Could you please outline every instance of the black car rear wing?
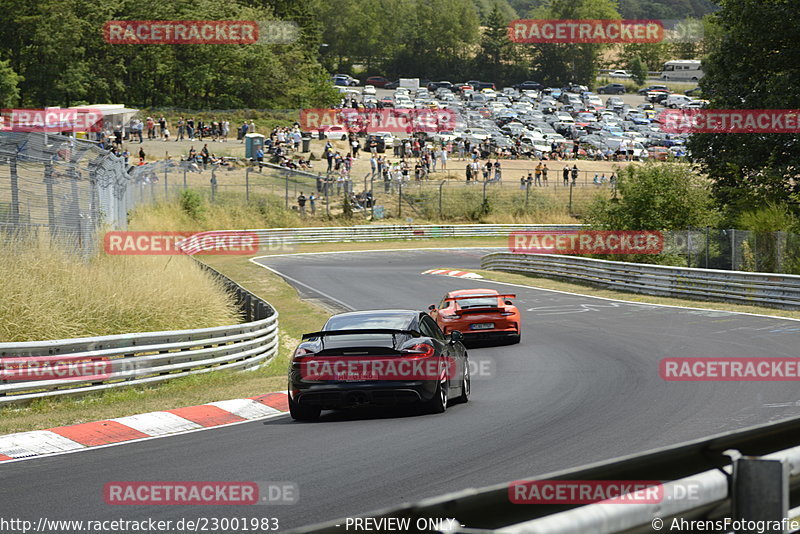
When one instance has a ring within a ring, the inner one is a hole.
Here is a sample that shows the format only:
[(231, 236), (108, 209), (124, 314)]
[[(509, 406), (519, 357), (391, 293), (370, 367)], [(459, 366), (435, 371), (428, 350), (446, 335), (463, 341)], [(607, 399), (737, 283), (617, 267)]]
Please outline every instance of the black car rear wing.
[(354, 329), (352, 330), (341, 330), (323, 331), (308, 333), (302, 335), (302, 340), (314, 338), (321, 338), (333, 336), (366, 334), (387, 334), (391, 335), (402, 334), (408, 334), (414, 337), (420, 337), (421, 334), (418, 331), (405, 329)]

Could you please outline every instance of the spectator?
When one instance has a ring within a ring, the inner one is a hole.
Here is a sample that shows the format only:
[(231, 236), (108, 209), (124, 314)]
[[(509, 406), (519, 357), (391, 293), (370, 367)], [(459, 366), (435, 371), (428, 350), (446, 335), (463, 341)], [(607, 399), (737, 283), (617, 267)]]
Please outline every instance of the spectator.
[(542, 161), (540, 160), (535, 169), (535, 185), (540, 186), (542, 185), (541, 177), (542, 173)]
[(300, 192), (300, 194), (297, 198), (297, 202), (299, 209), (301, 217), (305, 217), (305, 210), (306, 198), (303, 193), (304, 192)]
[(259, 166), (259, 170), (261, 170), (263, 166), (264, 153), (262, 148), (260, 146), (256, 151), (256, 162), (257, 160)]
[(183, 117), (180, 117), (180, 118), (177, 123), (177, 133), (175, 141), (177, 142), (181, 140), (184, 140), (185, 128), (185, 122)]
[(241, 141), (243, 144), (246, 134), (247, 136), (249, 126), (247, 122), (248, 121), (244, 121), (241, 127)]
[(565, 165), (562, 172), (563, 178), (563, 185), (568, 187), (569, 183), (570, 170), (568, 165)]
[(144, 164), (145, 160), (145, 153), (142, 146), (141, 146), (138, 154), (139, 158), (139, 163), (140, 165)]
[(576, 163), (574, 165), (571, 171), (572, 185), (576, 185), (577, 180), (579, 172), (579, 170)]
[(308, 198), (310, 206), (311, 211), (311, 215), (314, 216), (316, 211), (316, 197), (312, 191)]
[(193, 141), (195, 132), (194, 129), (194, 120), (193, 118), (189, 118), (186, 122), (186, 130), (189, 141)]
[(542, 181), (544, 186), (548, 186), (548, 168), (546, 164), (547, 163), (545, 163), (542, 168)]
[(209, 161), (209, 150), (207, 144), (204, 144), (203, 148), (201, 150), (201, 157), (203, 162), (203, 166), (204, 170), (206, 169)]

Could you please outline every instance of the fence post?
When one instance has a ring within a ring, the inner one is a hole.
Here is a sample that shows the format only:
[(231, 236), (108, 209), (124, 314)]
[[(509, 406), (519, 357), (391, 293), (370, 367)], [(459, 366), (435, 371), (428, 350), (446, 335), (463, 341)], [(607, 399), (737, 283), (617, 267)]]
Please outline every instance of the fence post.
[(214, 202), (215, 200), (217, 186), (216, 171), (216, 167), (212, 165), (212, 176), (210, 181), (211, 185), (211, 201)]
[(20, 216), (19, 190), (18, 185), (18, 179), (17, 160), (16, 156), (13, 156), (10, 161), (10, 172), (11, 194), (11, 224), (15, 225), (19, 224)]
[(443, 216), (442, 203), (443, 191), (443, 187), (446, 182), (446, 180), (442, 180), (440, 184), (439, 185), (439, 201), (438, 205), (439, 211), (439, 217), (441, 220)]
[(531, 183), (526, 180), (526, 186), (525, 205), (525, 209), (527, 212), (529, 205), (529, 196)]
[(187, 188), (187, 171), (184, 167), (183, 174), (183, 187), (185, 191)]
[(705, 268), (708, 269), (709, 267), (709, 237), (710, 227), (706, 225), (705, 246)]
[(573, 194), (574, 182), (570, 181), (569, 192), (569, 199), (568, 212), (571, 217), (573, 213)]
[(169, 200), (168, 199), (168, 169), (165, 169), (164, 175), (164, 179), (165, 201)]
[(402, 216), (402, 184), (403, 184), (402, 180), (403, 179), (399, 180), (398, 202), (398, 218)]
[(370, 201), (371, 207), (371, 219), (374, 220), (374, 207), (375, 203), (374, 186), (374, 173), (370, 173), (370, 191), (371, 203)]
[(781, 534), (785, 531), (781, 527), (784, 519), (788, 517), (789, 501), (789, 482), (787, 465), (781, 460), (771, 460), (744, 456), (734, 461), (732, 497), (732, 519), (743, 526), (735, 531), (742, 534), (753, 532), (752, 527), (746, 527), (747, 523), (760, 522), (771, 526), (762, 532), (773, 534)]
[(736, 246), (735, 234), (736, 230), (735, 229), (731, 229), (731, 270), (734, 271), (736, 270), (735, 256)]
[(245, 176), (246, 198), (246, 202), (249, 202), (250, 193), (249, 182), (249, 178), (250, 168), (248, 165), (245, 170)]
[(289, 210), (289, 177), (288, 168), (285, 172), (285, 208)]
[(51, 232), (51, 236), (55, 236), (56, 232), (56, 223), (54, 205), (54, 196), (53, 187), (54, 181), (52, 177), (53, 167), (51, 162), (47, 162), (45, 165), (44, 174), (44, 181), (46, 188), (47, 205), (48, 215), (48, 223)]
[(691, 267), (691, 254), (692, 250), (691, 241), (691, 230), (687, 228), (687, 267)]

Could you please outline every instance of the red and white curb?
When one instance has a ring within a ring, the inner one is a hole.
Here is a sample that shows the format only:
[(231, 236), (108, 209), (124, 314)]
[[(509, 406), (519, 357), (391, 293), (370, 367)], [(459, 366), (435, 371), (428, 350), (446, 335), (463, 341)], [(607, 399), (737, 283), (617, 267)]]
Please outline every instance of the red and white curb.
[(288, 397), (285, 391), (248, 398), (213, 402), (202, 405), (154, 412), (42, 430), (24, 432), (0, 436), (0, 462), (87, 449), (92, 447), (105, 446), (130, 441), (160, 437), (260, 419), (288, 412)]
[(438, 275), (454, 277), (460, 278), (475, 279), (482, 279), (483, 277), (476, 273), (466, 271), (447, 269), (431, 269), (420, 273), (426, 275)]

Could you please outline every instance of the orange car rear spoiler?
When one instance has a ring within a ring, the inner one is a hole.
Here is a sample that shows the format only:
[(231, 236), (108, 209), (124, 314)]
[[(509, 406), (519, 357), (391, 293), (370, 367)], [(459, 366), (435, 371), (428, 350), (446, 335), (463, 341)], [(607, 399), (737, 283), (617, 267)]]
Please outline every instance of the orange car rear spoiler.
[(483, 298), (498, 298), (511, 299), (516, 298), (516, 294), (501, 294), (493, 295), (495, 294), (483, 295), (479, 295), (467, 295), (452, 297), (447, 297), (443, 300), (447, 302), (470, 299)]

